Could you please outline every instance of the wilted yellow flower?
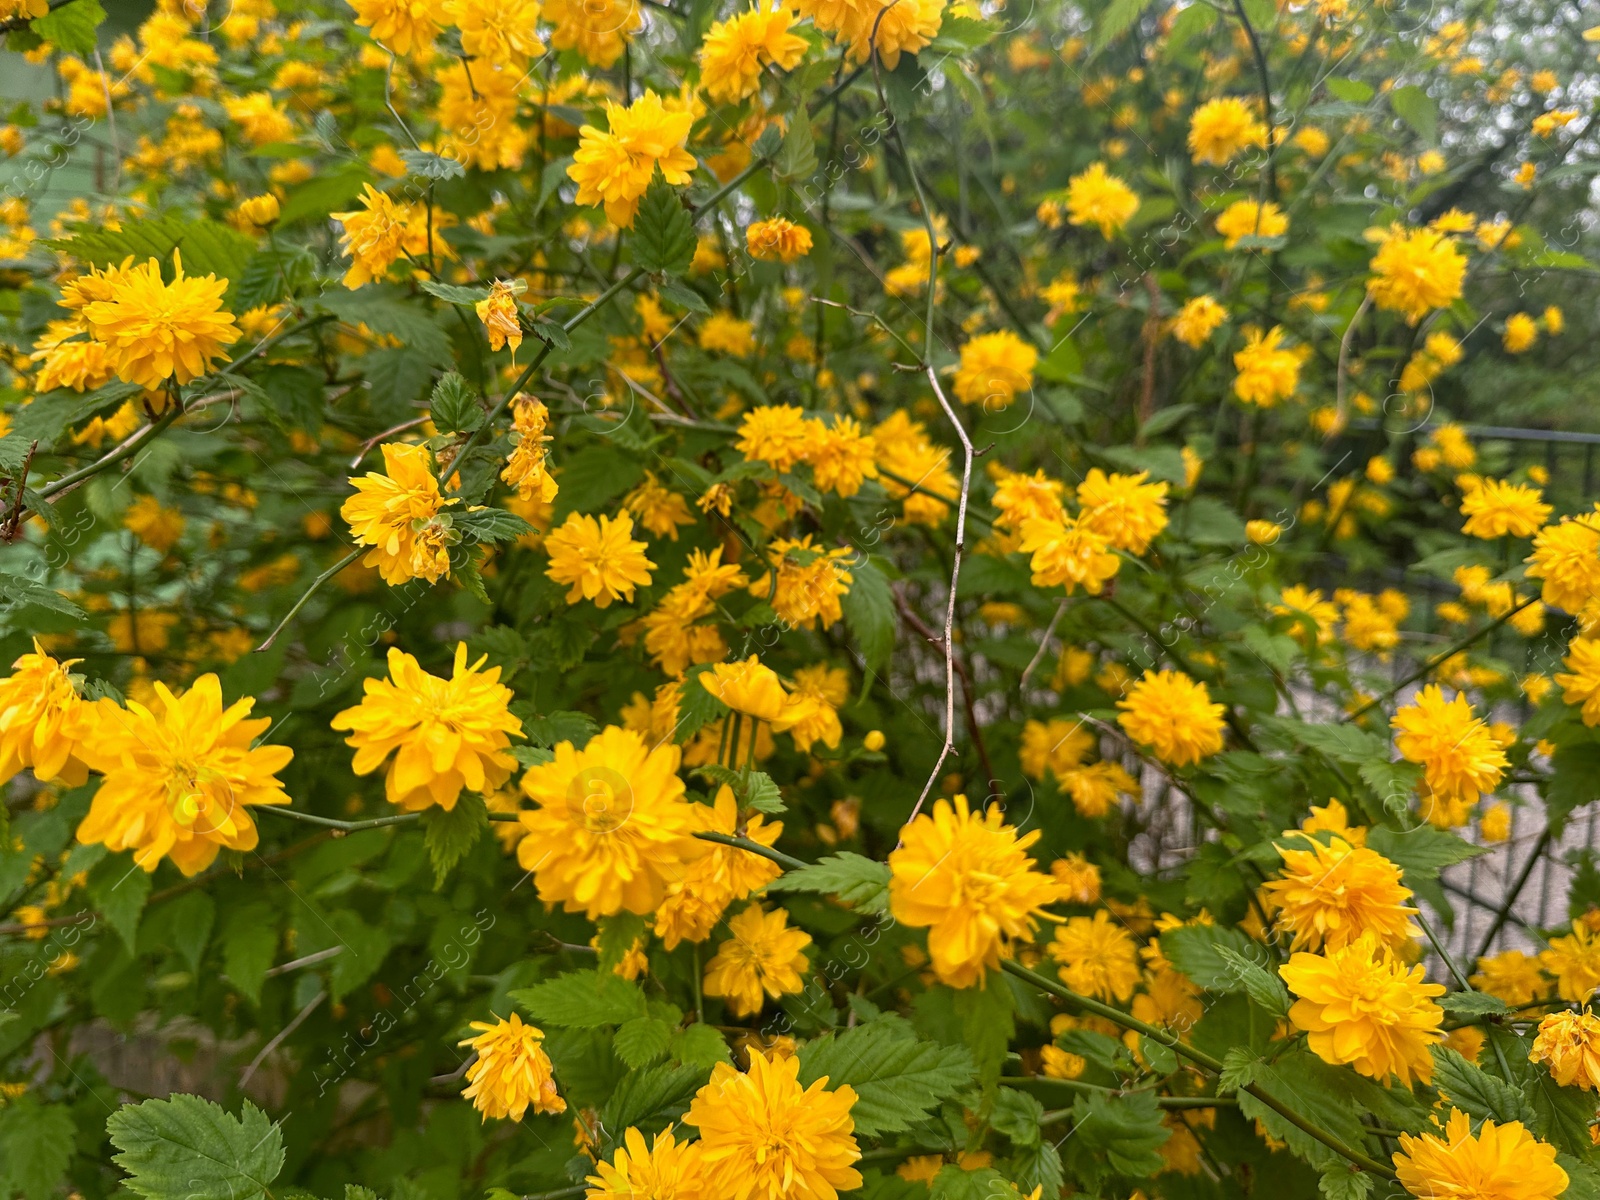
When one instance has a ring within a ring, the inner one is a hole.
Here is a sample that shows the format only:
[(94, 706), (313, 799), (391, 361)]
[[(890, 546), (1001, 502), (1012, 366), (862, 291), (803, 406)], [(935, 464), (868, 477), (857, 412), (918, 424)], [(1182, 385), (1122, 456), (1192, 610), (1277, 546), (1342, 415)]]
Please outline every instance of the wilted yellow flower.
[(472, 1022), (470, 1027), (480, 1033), (457, 1044), (472, 1047), (477, 1056), (465, 1074), (469, 1085), (462, 1093), (464, 1099), (470, 1099), (485, 1120), (490, 1117), (520, 1121), (530, 1106), (536, 1114), (565, 1112), (566, 1103), (559, 1095), (552, 1075), (553, 1067), (542, 1045), (543, 1030), (523, 1022), (515, 1012), (507, 1019), (490, 1023)]
[(490, 295), (475, 304), (475, 311), (485, 327), (492, 351), (497, 351), (509, 344), (514, 358), (523, 338), (515, 289), (511, 283), (501, 280), (492, 282)]
[(20, 656), (13, 664), (13, 674), (0, 681), (0, 784), (6, 783), (24, 769), (31, 769), (38, 782), (47, 783), (58, 779), (70, 787), (80, 786), (87, 780), (87, 769), (78, 751), (78, 742), (92, 732), (91, 709), (79, 696), (69, 670), (78, 660), (59, 662), (46, 653), (35, 638), (33, 653)]
[(381, 446), (386, 472), (372, 472), (349, 481), (358, 493), (346, 499), (340, 510), (358, 544), (372, 547), (363, 560), (364, 566), (376, 568), (385, 581), (393, 586), (419, 577), (433, 583), (450, 570), (449, 547), (459, 539), (443, 509), (459, 502), (442, 498), (426, 447), (387, 442)]
[(1563, 1087), (1575, 1086), (1586, 1091), (1600, 1090), (1600, 1019), (1588, 1012), (1563, 1012), (1548, 1013), (1542, 1019), (1528, 1060), (1547, 1065), (1554, 1082)]

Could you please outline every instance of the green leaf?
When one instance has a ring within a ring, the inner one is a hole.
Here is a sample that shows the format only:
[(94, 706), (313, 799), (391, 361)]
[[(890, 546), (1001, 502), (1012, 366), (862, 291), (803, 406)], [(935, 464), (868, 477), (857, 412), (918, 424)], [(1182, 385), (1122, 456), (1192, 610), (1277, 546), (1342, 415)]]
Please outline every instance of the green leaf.
[(96, 908), (132, 952), (135, 948), (139, 921), (152, 887), (151, 875), (133, 862), (131, 853), (125, 852), (104, 858), (90, 873), (87, 885), (88, 894)]
[(284, 1164), (284, 1154), (280, 1129), (247, 1100), (238, 1119), (213, 1102), (191, 1095), (178, 1094), (165, 1101), (154, 1099), (120, 1108), (107, 1120), (107, 1134), (120, 1152), (112, 1160), (130, 1174), (124, 1186), (149, 1200), (192, 1200), (196, 1197), (223, 1197), (227, 1200), (254, 1200), (265, 1195)]
[(430, 412), (435, 425), (442, 431), (452, 433), (471, 432), (483, 424), (484, 414), (465, 379), (457, 372), (451, 371), (440, 378), (433, 388), (430, 400)]
[(963, 1039), (974, 1060), (980, 1084), (990, 1088), (998, 1079), (1007, 1055), (1010, 1040), (1015, 1030), (1015, 994), (1008, 977), (995, 971), (983, 987), (971, 987), (954, 991), (953, 1002), (954, 1013), (960, 1018)]
[(1395, 89), (1389, 93), (1390, 106), (1396, 115), (1408, 125), (1427, 143), (1434, 144), (1438, 139), (1438, 104), (1421, 86), (1409, 85)]
[(1600, 797), (1594, 781), (1600, 778), (1600, 743), (1576, 743), (1558, 746), (1552, 758), (1551, 773), (1543, 788), (1550, 834), (1559, 837), (1573, 811)]
[(510, 998), (525, 1009), (536, 1023), (573, 1028), (594, 1028), (607, 1025), (618, 1026), (647, 1015), (643, 993), (636, 985), (607, 970), (590, 970), (568, 973), (530, 988), (511, 991)]
[(9, 605), (20, 607), (33, 605), (81, 620), (87, 620), (87, 616), (81, 608), (54, 589), (35, 582), (18, 574), (0, 576), (0, 597)]
[(641, 1017), (625, 1022), (618, 1030), (612, 1042), (618, 1057), (632, 1069), (644, 1068), (667, 1054), (671, 1042), (673, 1030), (667, 1022), (655, 1017)]
[(1218, 955), (1235, 973), (1240, 985), (1253, 1002), (1272, 1015), (1280, 1018), (1287, 1015), (1291, 1003), (1288, 989), (1276, 972), (1263, 965), (1260, 959), (1268, 957), (1264, 948), (1255, 947), (1250, 955), (1242, 954), (1230, 946), (1219, 944), (1216, 948)]
[(680, 1065), (664, 1065), (628, 1074), (615, 1089), (602, 1111), (602, 1126), (620, 1138), (621, 1132), (631, 1126), (639, 1126), (652, 1121), (661, 1124), (681, 1116), (694, 1094), (705, 1081), (706, 1069), (700, 1066)]
[(56, 1194), (57, 1187), (71, 1162), (77, 1130), (69, 1108), (64, 1105), (47, 1105), (31, 1094), (27, 1094), (0, 1107), (0, 1195), (8, 1196), (19, 1192), (29, 1200), (46, 1200)]
[(1102, 13), (1095, 27), (1092, 44), (1091, 57), (1098, 54), (1111, 42), (1131, 28), (1150, 5), (1153, 0), (1111, 0)]
[(1367, 1200), (1372, 1191), (1373, 1177), (1351, 1164), (1326, 1168), (1319, 1177), (1319, 1191), (1324, 1200)]
[(1015, 1182), (1018, 1196), (1028, 1196), (1036, 1190), (1042, 1195), (1054, 1197), (1060, 1195), (1064, 1178), (1064, 1169), (1059, 1151), (1056, 1146), (1046, 1141), (1039, 1144), (1020, 1148), (1010, 1161), (1010, 1174)]
[(657, 285), (657, 292), (661, 299), (682, 308), (701, 314), (709, 314), (711, 309), (700, 293), (681, 281), (670, 279), (663, 279)]
[(594, 943), (599, 955), (599, 969), (612, 972), (641, 939), (647, 937), (651, 925), (646, 918), (626, 911), (600, 919), (597, 923), (597, 933)]
[(261, 987), (276, 955), (279, 936), (274, 912), (266, 906), (252, 905), (234, 911), (228, 920), (223, 938), (223, 971), (227, 978), (240, 993), (253, 1003), (259, 1002)]
[(1529, 1126), (1536, 1125), (1535, 1116), (1526, 1096), (1515, 1086), (1482, 1070), (1455, 1051), (1441, 1045), (1431, 1047), (1435, 1065), (1433, 1085), (1456, 1106), (1476, 1118), (1490, 1117), (1499, 1122), (1520, 1121)]
[(339, 210), (345, 210), (354, 203), (373, 176), (364, 164), (347, 166), (318, 174), (289, 190), (280, 210), (278, 226), (285, 227), (304, 221), (320, 220)]
[(796, 892), (820, 893), (831, 896), (865, 914), (880, 914), (888, 911), (888, 892), (891, 872), (886, 864), (852, 852), (841, 853), (823, 858), (814, 864), (792, 870), (766, 885), (769, 893)]
[(778, 151), (773, 160), (773, 172), (780, 182), (792, 183), (810, 178), (816, 171), (818, 163), (810, 115), (803, 107), (790, 115), (790, 123)]
[[(118, 265), (131, 254), (139, 265), (154, 256), (165, 274), (172, 271), (174, 249), (180, 254), (186, 277), (213, 275), (229, 281), (239, 280), (255, 251), (254, 239), (216, 221), (167, 216), (126, 221), (117, 231), (101, 227), (83, 229), (68, 238), (47, 240), (48, 247), (98, 267)], [(84, 0), (74, 0), (73, 8)]]
[(676, 1032), (671, 1039), (670, 1052), (673, 1058), (680, 1063), (708, 1068), (730, 1060), (729, 1051), (722, 1035), (715, 1027), (696, 1023)]
[(107, 15), (99, 0), (73, 0), (30, 22), (30, 29), (38, 36), (64, 52), (82, 56), (92, 56), (97, 48), (97, 30)]
[(677, 190), (657, 175), (640, 202), (634, 223), (631, 250), (635, 265), (651, 273), (682, 274), (691, 263), (697, 242), (692, 215), (684, 205)]
[(401, 149), (398, 154), (412, 174), (435, 180), (447, 180), (466, 175), (465, 166), (457, 159), (443, 156), (432, 152), (414, 149)]
[(1103, 1181), (1116, 1176), (1143, 1178), (1157, 1175), (1165, 1166), (1159, 1150), (1170, 1136), (1153, 1092), (1142, 1091), (1120, 1096), (1103, 1093), (1080, 1095), (1072, 1106), (1072, 1136), (1063, 1143), (1065, 1165), (1070, 1172), (1096, 1192)]
[(1253, 1081), (1258, 1060), (1248, 1047), (1236, 1046), (1228, 1050), (1223, 1061), (1223, 1068), (1218, 1077), (1218, 1094), (1233, 1094)]
[(438, 321), (448, 315), (420, 304), (413, 298), (408, 301), (399, 289), (370, 284), (358, 290), (330, 289), (316, 298), (316, 305), (334, 314), (340, 321), (353, 326), (366, 325), (373, 335), (398, 340), (399, 348), (385, 347), (366, 356), (369, 362), (381, 353), (402, 354), (428, 365), (448, 365), (453, 357), (450, 339)]
[[(1260, 947), (1242, 932), (1229, 926), (1180, 926), (1167, 931), (1160, 936), (1162, 953), (1175, 968), (1204, 990), (1225, 994), (1242, 990), (1245, 984), (1235, 963), (1239, 958), (1252, 962)], [(1223, 956), (1222, 949), (1232, 950), (1233, 958)]]
[[(1274, 1063), (1258, 1062), (1254, 1067), (1252, 1084), (1349, 1147), (1364, 1145), (1365, 1131), (1359, 1120), (1359, 1108), (1349, 1098), (1349, 1087), (1341, 1075), (1346, 1069), (1327, 1066), (1300, 1046), (1281, 1055)], [(1240, 1110), (1247, 1119), (1259, 1120), (1269, 1133), (1288, 1144), (1293, 1153), (1321, 1170), (1344, 1165), (1345, 1159), (1286, 1119), (1246, 1090), (1238, 1091)]]
[(1267, 718), (1263, 722), (1290, 739), (1293, 746), (1315, 749), (1336, 761), (1356, 764), (1377, 760), (1387, 761), (1389, 754), (1389, 743), (1378, 735), (1361, 730), (1351, 725), (1310, 723), (1288, 718)]
[(524, 733), (531, 744), (551, 749), (562, 742), (569, 742), (576, 748), (583, 748), (599, 729), (594, 719), (585, 713), (570, 711), (556, 711), (524, 722)]
[(1509, 1012), (1508, 1006), (1496, 996), (1475, 992), (1451, 992), (1439, 998), (1437, 1002), (1448, 1012), (1469, 1015), (1502, 1014)]
[(891, 590), (883, 571), (868, 557), (864, 556), (851, 566), (852, 581), (849, 589), (841, 599), (841, 607), (847, 630), (855, 637), (868, 670), (880, 671), (888, 661), (894, 648), (897, 627)]
[(1041, 1137), (1040, 1127), (1044, 1114), (1044, 1107), (1035, 1097), (1012, 1088), (1002, 1087), (996, 1091), (994, 1105), (990, 1117), (990, 1123), (993, 1128), (1007, 1137), (1017, 1146), (1022, 1147), (1038, 1145)]
[(433, 805), (424, 810), (421, 822), (429, 855), (435, 874), (435, 887), (442, 885), (449, 872), (468, 853), (488, 824), (486, 803), (479, 793), (464, 788), (452, 809), (446, 810), (441, 806)]
[(1363, 81), (1349, 78), (1331, 77), (1324, 81), (1328, 91), (1341, 101), (1356, 104), (1364, 104), (1371, 100), (1375, 94), (1374, 87)]
[(837, 1034), (829, 1034), (800, 1046), (800, 1083), (807, 1085), (825, 1076), (829, 1090), (848, 1085), (855, 1089), (859, 1097), (852, 1111), (857, 1134), (868, 1138), (906, 1130), (924, 1119), (938, 1103), (973, 1083), (974, 1067), (972, 1056), (965, 1048), (916, 1039), (909, 1022), (892, 1014)]
[(513, 540), (533, 531), (534, 527), (523, 518), (507, 510), (493, 507), (485, 507), (480, 509), (455, 512), (451, 518), (453, 527), (462, 533), (468, 542), (495, 543)]
[(440, 283), (436, 281), (428, 280), (420, 284), (423, 290), (449, 303), (472, 306), (489, 297), (490, 289), (482, 285), (470, 287)]
[(1436, 878), (1440, 869), (1485, 853), (1484, 848), (1471, 845), (1456, 834), (1424, 824), (1402, 832), (1379, 826), (1370, 828), (1366, 844), (1401, 867), (1408, 881), (1425, 880)]
[(745, 794), (740, 797), (741, 803), (763, 814), (773, 815), (785, 812), (787, 807), (782, 798), (781, 792), (775, 781), (766, 772), (752, 771), (746, 781)]
[(678, 721), (673, 733), (674, 742), (681, 745), (685, 743), (707, 724), (726, 715), (730, 711), (721, 700), (706, 690), (700, 678), (708, 668), (703, 666), (689, 670), (680, 688), (679, 698)]
[(982, 1167), (969, 1171), (956, 1164), (947, 1164), (941, 1168), (929, 1187), (929, 1200), (1018, 1200), (1018, 1194), (1014, 1186), (993, 1167)]

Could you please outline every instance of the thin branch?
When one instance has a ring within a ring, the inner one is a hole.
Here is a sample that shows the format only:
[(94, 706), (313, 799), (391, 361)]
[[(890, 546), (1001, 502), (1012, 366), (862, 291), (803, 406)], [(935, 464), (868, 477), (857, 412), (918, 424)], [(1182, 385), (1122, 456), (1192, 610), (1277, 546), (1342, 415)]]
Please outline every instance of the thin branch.
[(698, 839), (744, 850), (767, 859), (788, 869), (800, 869), (811, 865), (801, 860), (754, 841), (749, 838), (709, 831), (701, 831), (693, 835)]
[(1019, 682), (1019, 691), (1025, 689), (1033, 673), (1041, 663), (1047, 652), (1051, 640), (1068, 607), (1069, 598), (1063, 597), (1059, 603), (1056, 611), (1045, 630), (1038, 649), (1023, 672)]
[(265, 1059), (296, 1031), (327, 998), (326, 990), (319, 992), (284, 1028), (267, 1043), (252, 1061), (240, 1077), (239, 1088), (244, 1088)]

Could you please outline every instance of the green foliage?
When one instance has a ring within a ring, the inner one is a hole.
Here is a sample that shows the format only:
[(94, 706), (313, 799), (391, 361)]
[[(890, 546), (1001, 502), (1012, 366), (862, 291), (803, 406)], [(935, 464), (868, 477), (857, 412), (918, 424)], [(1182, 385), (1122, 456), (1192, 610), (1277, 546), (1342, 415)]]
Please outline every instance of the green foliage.
[(876, 915), (888, 912), (888, 890), (890, 874), (887, 865), (850, 851), (825, 858), (810, 866), (791, 870), (767, 885), (768, 892), (810, 892), (831, 895), (864, 914)]
[(695, 248), (694, 221), (680, 200), (678, 192), (657, 176), (641, 200), (635, 220), (632, 252), (635, 264), (647, 272), (680, 276), (688, 267)]
[(608, 1025), (621, 1025), (646, 1015), (643, 995), (635, 985), (608, 971), (581, 971), (569, 973), (533, 987), (512, 992), (510, 997), (538, 1023), (575, 1028), (591, 1028)]
[(281, 1130), (253, 1105), (245, 1100), (239, 1118), (203, 1098), (178, 1094), (167, 1100), (150, 1100), (120, 1108), (107, 1121), (107, 1134), (118, 1151), (113, 1160), (129, 1174), (125, 1186), (147, 1200), (175, 1200), (196, 1195), (216, 1195), (248, 1200), (265, 1197), (285, 1162)]
[(973, 1076), (973, 1059), (966, 1049), (918, 1039), (907, 1021), (890, 1014), (854, 1028), (809, 1041), (800, 1049), (800, 1081), (807, 1084), (826, 1076), (829, 1088), (851, 1085), (859, 1096), (851, 1113), (858, 1133), (868, 1137), (908, 1130), (921, 1121), (932, 1108), (967, 1085)]

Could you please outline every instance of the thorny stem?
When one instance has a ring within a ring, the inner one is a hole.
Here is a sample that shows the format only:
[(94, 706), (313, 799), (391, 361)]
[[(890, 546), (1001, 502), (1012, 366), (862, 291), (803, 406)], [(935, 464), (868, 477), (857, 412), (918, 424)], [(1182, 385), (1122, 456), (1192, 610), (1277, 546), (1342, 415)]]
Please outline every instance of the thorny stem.
[(703, 831), (693, 834), (698, 839), (744, 850), (757, 855), (792, 870), (804, 868), (811, 865), (801, 860), (748, 838), (711, 831)]

